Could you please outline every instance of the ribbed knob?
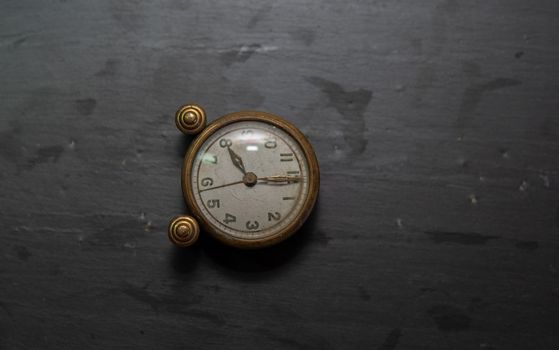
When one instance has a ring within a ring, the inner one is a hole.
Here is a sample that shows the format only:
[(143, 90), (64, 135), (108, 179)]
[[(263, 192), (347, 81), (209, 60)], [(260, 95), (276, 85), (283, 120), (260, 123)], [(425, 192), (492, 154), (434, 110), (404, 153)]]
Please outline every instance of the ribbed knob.
[(193, 218), (189, 216), (181, 216), (177, 217), (170, 222), (168, 230), (168, 236), (171, 242), (178, 246), (183, 247), (187, 247), (191, 245), (198, 239), (200, 230), (197, 221)]
[(182, 132), (186, 134), (196, 134), (200, 132), (206, 125), (206, 115), (204, 110), (200, 106), (193, 104), (185, 105), (178, 109), (175, 115), (175, 122), (178, 129)]

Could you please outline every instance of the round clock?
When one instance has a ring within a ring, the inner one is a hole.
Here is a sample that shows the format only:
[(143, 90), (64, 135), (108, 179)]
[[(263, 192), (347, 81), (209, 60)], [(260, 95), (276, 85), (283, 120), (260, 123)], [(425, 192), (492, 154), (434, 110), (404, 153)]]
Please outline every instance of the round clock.
[(319, 169), (316, 157), (311, 145), (302, 133), (289, 122), (273, 114), (254, 111), (244, 111), (228, 114), (206, 126), (205, 111), (199, 106), (191, 104), (180, 107), (175, 116), (176, 127), (186, 134), (198, 134), (185, 154), (181, 180), (184, 198), (192, 216), (180, 216), (171, 221), (168, 232), (170, 240), (178, 246), (189, 246), (195, 242), (200, 232), (199, 224), (204, 231), (225, 244), (241, 248), (255, 248), (271, 246), (284, 240), (296, 232), (308, 217), (316, 201), (319, 188)]

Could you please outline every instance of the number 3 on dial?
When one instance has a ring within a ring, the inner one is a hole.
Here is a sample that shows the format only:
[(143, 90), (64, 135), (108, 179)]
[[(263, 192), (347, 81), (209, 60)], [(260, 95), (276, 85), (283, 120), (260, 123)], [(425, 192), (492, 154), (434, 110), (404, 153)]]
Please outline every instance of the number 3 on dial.
[(257, 230), (259, 227), (259, 222), (257, 221), (247, 221), (246, 224), (246, 228), (250, 230)]

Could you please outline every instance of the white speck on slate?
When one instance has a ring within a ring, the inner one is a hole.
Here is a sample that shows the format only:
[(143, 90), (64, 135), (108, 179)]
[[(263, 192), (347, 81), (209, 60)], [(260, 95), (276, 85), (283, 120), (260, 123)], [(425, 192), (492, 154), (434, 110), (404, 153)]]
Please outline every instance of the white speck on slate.
[(468, 197), (469, 200), (472, 205), (476, 205), (478, 202), (477, 196), (474, 194), (470, 194)]
[(125, 242), (123, 246), (126, 248), (133, 249), (137, 246), (135, 244), (130, 242), (126, 242), (126, 244)]
[(539, 176), (542, 181), (543, 181), (543, 185), (544, 187), (549, 188), (550, 186), (550, 181), (548, 176), (544, 174), (540, 174)]
[(276, 46), (263, 45), (258, 47), (251, 47), (247, 45), (244, 45), (240, 48), (239, 53), (252, 52), (261, 53), (265, 53), (278, 50), (279, 48)]
[(146, 232), (150, 231), (150, 230), (152, 227), (152, 221), (148, 221), (145, 226), (145, 230)]

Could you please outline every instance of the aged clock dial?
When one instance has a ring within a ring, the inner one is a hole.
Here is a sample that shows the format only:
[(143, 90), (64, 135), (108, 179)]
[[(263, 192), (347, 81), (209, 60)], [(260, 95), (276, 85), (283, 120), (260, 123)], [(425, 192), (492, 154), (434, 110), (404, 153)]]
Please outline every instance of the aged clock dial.
[(272, 235), (279, 231), (292, 221), (301, 208), (308, 192), (308, 165), (301, 148), (297, 142), (284, 131), (268, 123), (257, 121), (243, 121), (228, 125), (211, 135), (203, 144), (194, 161), (190, 181), (196, 203), (210, 224), (233, 237), (249, 240), (257, 239)]

